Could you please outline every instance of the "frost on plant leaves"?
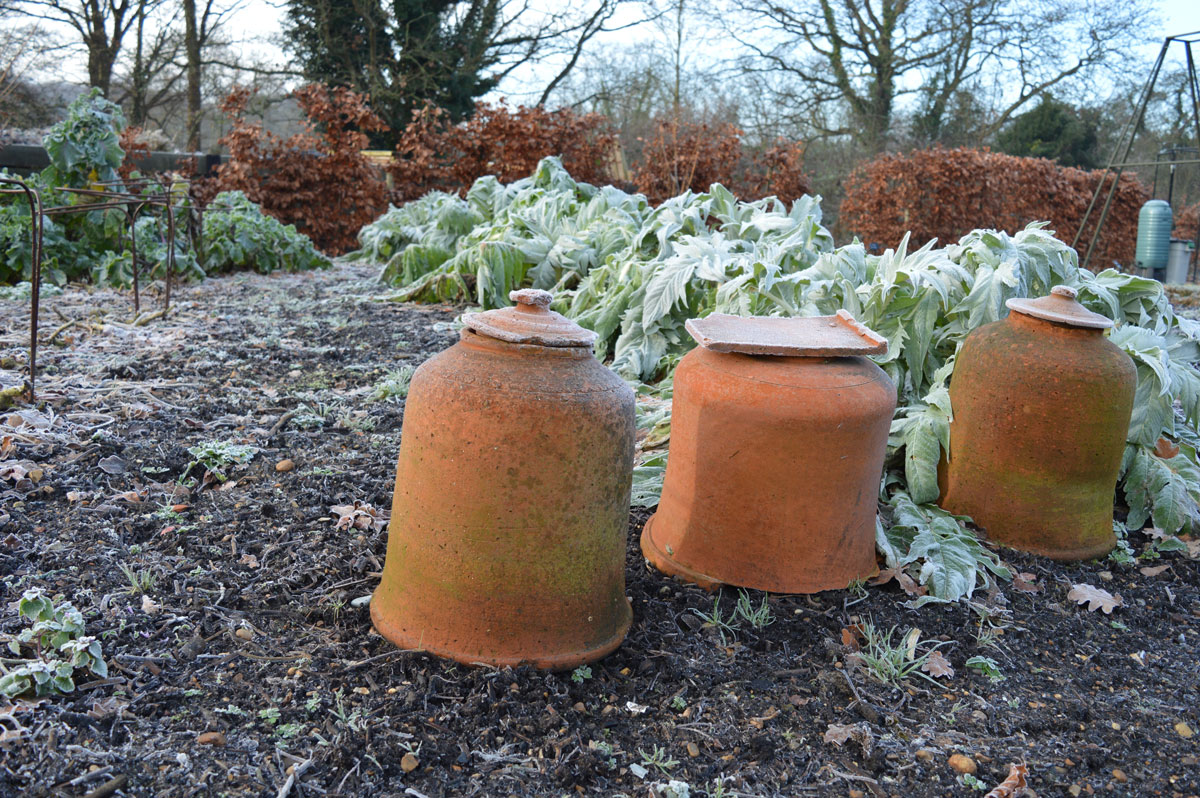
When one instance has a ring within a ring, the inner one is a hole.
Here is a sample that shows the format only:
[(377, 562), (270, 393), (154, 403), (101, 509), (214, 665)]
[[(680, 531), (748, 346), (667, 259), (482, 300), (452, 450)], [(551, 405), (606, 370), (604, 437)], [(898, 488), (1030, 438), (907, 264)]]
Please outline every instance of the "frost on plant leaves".
[(247, 464), (260, 450), (255, 446), (231, 443), (222, 441), (206, 441), (188, 449), (195, 459), (189, 466), (202, 465), (205, 470), (205, 481), (227, 482), (231, 468)]
[(922, 666), (921, 670), (936, 678), (946, 677), (951, 678), (954, 676), (954, 670), (950, 663), (940, 651), (935, 650), (931, 652), (926, 663)]
[(981, 580), (989, 584), (993, 576), (1010, 581), (1011, 573), (995, 553), (988, 550), (964, 523), (962, 517), (954, 516), (933, 505), (919, 505), (902, 492), (895, 492), (888, 502), (893, 522), (886, 528), (881, 522), (877, 527), (877, 545), (883, 551), (889, 567), (899, 569), (911, 566), (918, 568), (916, 580), (928, 589), (928, 595), (918, 597), (911, 605), (918, 607), (933, 601), (950, 601), (970, 597)]
[(8, 664), (0, 665), (0, 695), (14, 697), (29, 694), (40, 696), (72, 692), (75, 688), (74, 674), (82, 669), (104, 679), (108, 672), (99, 641), (95, 638), (83, 634), (85, 624), (82, 614), (69, 602), (57, 603), (38, 588), (26, 591), (17, 603), (18, 614), (30, 623), (29, 627), (7, 640), (7, 651), (17, 659), (5, 660)]
[(353, 529), (377, 531), (381, 531), (387, 527), (389, 516), (387, 512), (376, 508), (367, 503), (356, 500), (351, 504), (347, 505), (330, 506), (330, 511), (337, 516), (335, 529)]
[(1114, 609), (1123, 604), (1122, 596), (1112, 594), (1107, 591), (1088, 584), (1074, 584), (1068, 594), (1068, 599), (1080, 604), (1087, 604), (1087, 609), (1092, 612), (1100, 609), (1106, 614), (1111, 614)]
[[(932, 240), (914, 251), (906, 235), (895, 248), (874, 256), (858, 241), (837, 248), (821, 221), (820, 198), (804, 196), (789, 208), (772, 199), (743, 203), (718, 183), (704, 193), (687, 192), (653, 207), (642, 196), (574, 181), (558, 159), (549, 158), (529, 177), (504, 186), (490, 176), (476, 182), (465, 198), (435, 193), (391, 211), (361, 231), (362, 254), (386, 262), (380, 277), (398, 288), (393, 299), (434, 301), (471, 298), (488, 308), (506, 305), (508, 288), (530, 285), (555, 291), (557, 310), (599, 335), (595, 354), (630, 382), (668, 384), (676, 363), (695, 344), (683, 328), (684, 320), (714, 312), (764, 316), (828, 316), (843, 308), (889, 341), (888, 353), (874, 359), (896, 384), (898, 395), (882, 495), (886, 517), (877, 530), (877, 544), (889, 567), (905, 571), (929, 591), (913, 603), (967, 598), (980, 586), (1011, 574), (962, 522), (938, 509), (937, 466), (948, 449), (952, 410), (947, 389), (958, 347), (975, 328), (1005, 317), (1009, 298), (1045, 296), (1057, 283), (1076, 288), (1081, 304), (1117, 322), (1110, 336), (1137, 364), (1138, 386), (1120, 485), (1129, 505), (1131, 530), (1151, 521), (1169, 535), (1200, 529), (1200, 433), (1200, 370), (1200, 323), (1175, 316), (1160, 282), (1110, 269), (1095, 273), (1079, 268), (1077, 254), (1039, 222), (1014, 233), (978, 229), (940, 249)], [(657, 503), (667, 456), (658, 449), (640, 452), (634, 476), (633, 504), (649, 507)], [(669, 409), (654, 422), (664, 443), (670, 428)], [(1180, 446), (1166, 457), (1155, 445), (1164, 436)]]
[(995, 660), (989, 657), (976, 655), (966, 660), (965, 667), (970, 670), (973, 670), (983, 675), (993, 682), (997, 682), (1001, 681), (1005, 678)]

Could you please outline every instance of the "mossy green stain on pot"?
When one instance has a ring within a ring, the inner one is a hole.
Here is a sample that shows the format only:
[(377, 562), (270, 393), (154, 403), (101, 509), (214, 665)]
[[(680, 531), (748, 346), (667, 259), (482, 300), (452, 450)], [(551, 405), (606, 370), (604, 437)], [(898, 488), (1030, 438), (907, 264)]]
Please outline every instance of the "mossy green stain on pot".
[(372, 601), (372, 617), (378, 630), (402, 648), (418, 648), (464, 662), (566, 668), (599, 658), (617, 646), (629, 627), (632, 614), (624, 593), (624, 558), (634, 447), (634, 395), (629, 387), (592, 357), (589, 348), (528, 345), (490, 339), (467, 330), (457, 345), (426, 362), (414, 376), (406, 406), (384, 577)]
[(1103, 556), (1116, 545), (1112, 527), (1113, 500), (1136, 388), (1136, 370), (1130, 357), (1106, 339), (1100, 329), (1075, 327), (1013, 312), (1005, 319), (979, 328), (966, 339), (957, 357), (949, 391), (954, 415), (950, 429), (950, 454), (941, 467), (942, 506), (951, 512), (968, 515), (997, 543), (1067, 561)]

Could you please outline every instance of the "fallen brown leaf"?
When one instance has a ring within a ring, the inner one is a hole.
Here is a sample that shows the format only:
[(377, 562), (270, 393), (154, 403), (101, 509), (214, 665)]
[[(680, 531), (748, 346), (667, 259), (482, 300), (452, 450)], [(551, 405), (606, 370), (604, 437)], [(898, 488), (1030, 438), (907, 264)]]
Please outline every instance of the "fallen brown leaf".
[(936, 678), (945, 677), (953, 678), (954, 674), (954, 669), (950, 663), (939, 650), (933, 650), (926, 661), (922, 666), (921, 670)]
[(381, 531), (386, 528), (388, 521), (388, 514), (368, 504), (356, 500), (351, 505), (339, 505), (330, 507), (330, 511), (338, 516), (335, 529), (356, 529)]
[(908, 596), (924, 596), (927, 592), (927, 588), (920, 585), (902, 569), (890, 568), (881, 571), (877, 577), (869, 582), (872, 586), (876, 586), (885, 584), (894, 578)]
[(841, 639), (842, 645), (854, 651), (860, 650), (861, 646), (857, 629), (845, 628), (841, 629)]
[(125, 473), (127, 469), (126, 462), (116, 454), (99, 460), (97, 466), (105, 472), (111, 475), (120, 475)]
[(1154, 452), (1157, 457), (1168, 460), (1178, 455), (1180, 451), (1180, 447), (1175, 443), (1166, 438), (1160, 437), (1157, 441), (1155, 447)]
[(1156, 576), (1171, 568), (1170, 563), (1158, 566), (1150, 567), (1143, 567), (1138, 570), (1145, 576), (1150, 577)]
[(840, 746), (852, 739), (862, 747), (865, 756), (869, 757), (874, 745), (873, 736), (869, 724), (862, 722), (853, 725), (830, 724), (824, 736), (824, 742)]
[(1122, 596), (1111, 594), (1107, 591), (1088, 584), (1074, 584), (1068, 594), (1068, 599), (1080, 604), (1086, 603), (1089, 611), (1093, 612), (1100, 608), (1105, 614), (1111, 614), (1114, 609), (1123, 604)]
[(1029, 772), (1025, 764), (1010, 764), (1010, 771), (1004, 781), (988, 792), (984, 798), (1012, 798), (1027, 789), (1026, 777)]
[(1030, 593), (1037, 593), (1042, 591), (1043, 586), (1036, 583), (1036, 576), (1031, 573), (1017, 573), (1013, 579), (1013, 589), (1018, 591)]

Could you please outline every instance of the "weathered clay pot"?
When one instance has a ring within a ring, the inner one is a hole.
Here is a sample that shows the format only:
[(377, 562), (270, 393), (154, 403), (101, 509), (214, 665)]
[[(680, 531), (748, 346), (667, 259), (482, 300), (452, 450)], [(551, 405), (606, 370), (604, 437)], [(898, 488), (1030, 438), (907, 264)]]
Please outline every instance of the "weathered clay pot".
[(862, 355), (886, 352), (887, 341), (856, 322), (843, 310), (835, 317), (777, 319), (713, 316), (688, 322), (688, 329), (701, 345), (682, 359), (675, 374), (670, 453), (659, 510), (647, 523), (641, 538), (642, 552), (657, 569), (710, 588), (727, 584), (780, 592), (805, 593), (842, 587), (876, 572), (875, 541), (877, 498), (897, 391), (885, 372)]
[(1114, 493), (1128, 430), (1136, 385), (1136, 369), (1130, 357), (1105, 338), (1102, 332), (1114, 323), (1076, 303), (1074, 289), (1059, 285), (1045, 298), (1008, 300), (1008, 318), (979, 328), (966, 338), (957, 356), (949, 392), (953, 411), (949, 456), (940, 471), (941, 505), (952, 513), (968, 515), (994, 540), (1012, 547), (1062, 560), (1079, 560), (1103, 556), (1116, 542), (1112, 527)]
[(460, 342), (426, 362), (414, 374), (407, 397), (384, 574), (369, 607), (378, 631), (400, 647), (427, 651), (463, 662), (506, 666), (527, 663), (544, 668), (570, 668), (601, 657), (617, 647), (629, 628), (632, 612), (625, 596), (624, 561), (634, 447), (634, 395), (628, 386), (591, 355), (595, 335), (548, 309), (550, 293), (525, 289), (511, 294), (518, 307), (467, 315)]

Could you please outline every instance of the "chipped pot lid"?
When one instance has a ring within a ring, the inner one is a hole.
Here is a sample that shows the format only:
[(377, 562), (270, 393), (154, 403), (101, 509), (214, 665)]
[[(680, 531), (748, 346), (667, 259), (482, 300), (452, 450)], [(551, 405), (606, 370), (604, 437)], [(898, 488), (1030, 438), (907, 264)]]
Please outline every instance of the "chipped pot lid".
[(1114, 326), (1114, 322), (1106, 317), (1088, 310), (1076, 300), (1077, 291), (1069, 286), (1059, 285), (1052, 288), (1050, 295), (1034, 299), (1026, 298), (1015, 298), (1007, 300), (1006, 305), (1011, 310), (1039, 319), (1080, 328), (1095, 329), (1107, 329)]
[(714, 314), (698, 319), (688, 319), (686, 329), (701, 346), (711, 351), (774, 356), (829, 357), (885, 354), (888, 348), (888, 340), (857, 321), (846, 310), (839, 310), (835, 316), (782, 318), (776, 317), (742, 317), (723, 314)]
[(591, 347), (597, 338), (597, 333), (584, 328), (549, 308), (553, 295), (547, 291), (536, 289), (523, 289), (510, 292), (509, 298), (517, 304), (513, 307), (504, 308), (478, 313), (463, 314), (464, 327), (479, 334), (511, 343), (536, 345), (552, 347)]

